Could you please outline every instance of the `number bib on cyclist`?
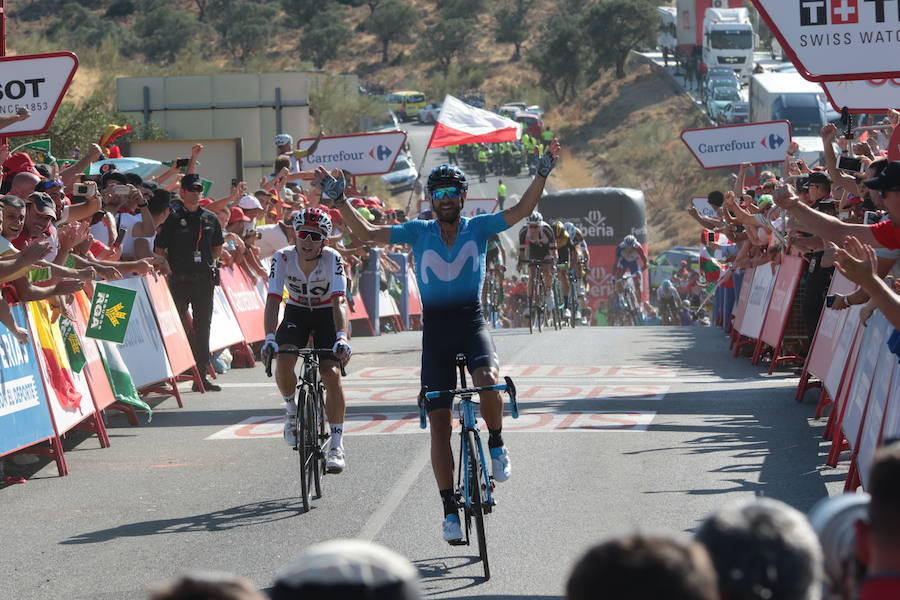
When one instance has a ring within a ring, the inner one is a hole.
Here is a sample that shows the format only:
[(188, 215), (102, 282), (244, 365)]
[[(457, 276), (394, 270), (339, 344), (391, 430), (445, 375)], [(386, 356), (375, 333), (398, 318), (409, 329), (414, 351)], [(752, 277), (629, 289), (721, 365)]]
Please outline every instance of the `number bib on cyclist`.
[(502, 213), (460, 218), (459, 232), (452, 248), (448, 248), (441, 238), (439, 222), (435, 221), (414, 220), (391, 227), (391, 244), (411, 244), (414, 254), (417, 280), (421, 293), (423, 305), (426, 310), (444, 310), (464, 306), (479, 305), (481, 288), (484, 278), (486, 245), (489, 237), (509, 228)]
[(299, 264), (300, 258), (295, 247), (291, 246), (280, 250), (273, 255), (268, 284), (268, 294), (281, 298), (286, 286), (289, 294), (286, 304), (300, 307), (319, 308), (330, 306), (333, 298), (346, 295), (346, 281), (344, 269), (339, 254), (332, 248), (324, 247), (316, 268), (307, 277), (302, 271)]

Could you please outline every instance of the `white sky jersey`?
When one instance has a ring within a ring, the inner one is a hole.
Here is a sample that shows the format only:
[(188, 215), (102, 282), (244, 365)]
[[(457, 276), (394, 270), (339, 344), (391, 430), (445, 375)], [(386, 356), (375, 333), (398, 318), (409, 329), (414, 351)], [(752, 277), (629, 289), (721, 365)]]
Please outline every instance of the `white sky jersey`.
[(548, 247), (552, 249), (557, 247), (556, 239), (552, 227), (543, 220), (537, 228), (531, 228), (527, 225), (520, 230), (519, 237), (520, 246), (539, 246)]
[(344, 296), (346, 292), (346, 276), (340, 256), (335, 250), (329, 247), (324, 247), (317, 265), (308, 278), (302, 272), (296, 247), (292, 246), (277, 251), (273, 256), (268, 283), (268, 293), (282, 299), (283, 290), (287, 287), (289, 297), (286, 303), (302, 307), (318, 308), (329, 306), (334, 296)]

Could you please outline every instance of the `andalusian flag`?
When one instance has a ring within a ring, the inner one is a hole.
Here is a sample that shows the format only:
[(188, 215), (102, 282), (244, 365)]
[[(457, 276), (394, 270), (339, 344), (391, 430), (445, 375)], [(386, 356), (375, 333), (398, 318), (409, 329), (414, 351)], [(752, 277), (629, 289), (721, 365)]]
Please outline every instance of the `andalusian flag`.
[(33, 324), (37, 339), (37, 344), (40, 348), (46, 365), (48, 380), (55, 393), (61, 407), (70, 411), (81, 411), (82, 395), (77, 389), (71, 375), (71, 368), (64, 350), (64, 344), (58, 323), (51, 322), (50, 315), (50, 307), (47, 301), (35, 301), (27, 303), (31, 320)]
[(142, 400), (135, 387), (129, 371), (115, 343), (98, 340), (98, 345), (110, 386), (117, 401), (137, 407), (148, 412), (151, 418), (153, 412), (150, 406)]
[(21, 149), (31, 150), (35, 154), (36, 162), (44, 164), (49, 164), (56, 162), (56, 158), (52, 156), (51, 147), (51, 139), (44, 139), (40, 140), (35, 140), (21, 145), (10, 152), (15, 152)]

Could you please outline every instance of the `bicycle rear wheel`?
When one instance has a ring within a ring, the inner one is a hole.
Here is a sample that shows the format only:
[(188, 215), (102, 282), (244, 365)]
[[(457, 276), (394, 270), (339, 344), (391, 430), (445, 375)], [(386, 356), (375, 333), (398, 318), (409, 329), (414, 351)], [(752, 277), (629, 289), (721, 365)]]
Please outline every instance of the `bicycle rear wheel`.
[(297, 429), (298, 445), (298, 452), (300, 464), (301, 496), (304, 512), (308, 512), (310, 508), (310, 489), (315, 459), (314, 446), (314, 409), (312, 409), (308, 391), (302, 387), (298, 393), (298, 425)]
[(468, 431), (466, 437), (468, 446), (469, 468), (469, 484), (471, 491), (471, 512), (475, 526), (479, 553), (483, 566), (485, 580), (490, 580), (490, 571), (484, 521), (484, 513), (482, 485), (485, 483), (478, 453), (478, 444), (473, 431)]

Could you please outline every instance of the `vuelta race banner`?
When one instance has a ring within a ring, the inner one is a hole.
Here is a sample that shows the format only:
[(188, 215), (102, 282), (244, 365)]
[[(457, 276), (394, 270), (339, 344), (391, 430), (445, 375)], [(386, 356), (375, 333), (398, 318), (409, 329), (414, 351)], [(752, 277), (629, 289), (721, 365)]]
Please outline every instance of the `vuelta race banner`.
[(847, 107), (851, 113), (885, 113), (892, 108), (900, 107), (900, 78), (890, 78), (887, 79), (825, 82), (821, 84), (832, 107), (837, 111), (841, 111), (843, 107)]
[(135, 301), (136, 291), (99, 283), (97, 283), (92, 300), (86, 336), (97, 339), (118, 343), (122, 343), (126, 336), (128, 325)]
[[(55, 435), (50, 418), (46, 396), (41, 378), (39, 363), (31, 343), (21, 344), (4, 325), (0, 323), (0, 405), (0, 456), (30, 445)], [(22, 305), (12, 305), (10, 308), (16, 324), (28, 330), (25, 312)]]
[(762, 164), (783, 162), (786, 150), (791, 141), (791, 126), (789, 121), (775, 121), (684, 130), (681, 135), (682, 140), (704, 169), (711, 169), (738, 166), (742, 163)]

